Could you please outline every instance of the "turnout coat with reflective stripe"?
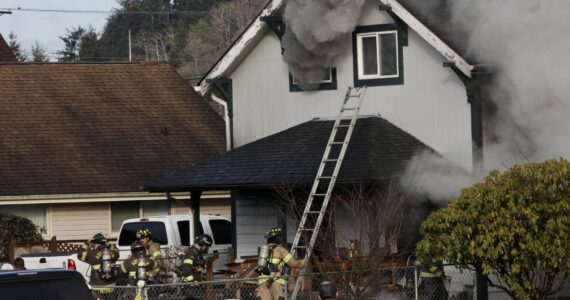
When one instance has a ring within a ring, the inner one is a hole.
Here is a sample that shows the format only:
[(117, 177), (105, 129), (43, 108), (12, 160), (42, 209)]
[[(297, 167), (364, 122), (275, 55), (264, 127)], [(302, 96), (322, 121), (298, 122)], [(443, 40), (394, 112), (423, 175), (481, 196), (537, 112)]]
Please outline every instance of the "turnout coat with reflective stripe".
[[(270, 245), (272, 247), (269, 258), (269, 266), (270, 274), (266, 275), (262, 274), (258, 276), (258, 282), (260, 285), (269, 282), (267, 281), (274, 277), (279, 277), (283, 275), (283, 270), (286, 265), (293, 268), (301, 268), (303, 261), (295, 259), (290, 253), (287, 249), (280, 245)], [(283, 285), (285, 283), (283, 278), (278, 278), (273, 282), (277, 282)]]
[[(120, 270), (122, 273), (127, 275), (128, 279), (128, 284), (135, 286), (138, 280), (137, 274), (138, 266), (139, 261), (137, 257), (131, 256), (122, 263)], [(147, 278), (154, 276), (155, 270), (158, 270), (158, 265), (155, 260), (150, 257), (145, 257), (147, 263), (146, 266), (146, 274)]]
[[(114, 279), (106, 280), (101, 278), (101, 274), (99, 271), (101, 267), (102, 259), (102, 245), (97, 244), (93, 244), (89, 242), (85, 242), (78, 251), (78, 259), (89, 264), (91, 266), (90, 279), (90, 285), (105, 285), (114, 284)], [(111, 262), (114, 263), (118, 260), (119, 256), (119, 251), (115, 245), (109, 244), (108, 247), (110, 252), (111, 258)]]
[(187, 254), (185, 255), (183, 263), (181, 267), (181, 274), (185, 282), (200, 281), (202, 280), (202, 275), (205, 271), (205, 262), (202, 253), (196, 247), (192, 246), (189, 250)]

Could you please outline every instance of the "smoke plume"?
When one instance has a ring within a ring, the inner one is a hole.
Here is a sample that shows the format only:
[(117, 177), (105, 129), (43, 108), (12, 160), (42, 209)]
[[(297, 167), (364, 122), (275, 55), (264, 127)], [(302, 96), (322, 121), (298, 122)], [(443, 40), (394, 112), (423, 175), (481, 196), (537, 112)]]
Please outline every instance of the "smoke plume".
[[(485, 123), (485, 166), (486, 170), (507, 168), (516, 163), (523, 163), (561, 157), (570, 157), (570, 119), (568, 115), (570, 108), (570, 60), (566, 58), (570, 50), (570, 36), (568, 32), (570, 25), (570, 1), (564, 0), (537, 1), (533, 0), (444, 0), (451, 10), (452, 24), (468, 32), (469, 42), (469, 55), (493, 67), (495, 71), (493, 82), (488, 91), (495, 109), (491, 122)], [(439, 197), (445, 199), (459, 194), (461, 188), (469, 186), (471, 181), (480, 180), (482, 174), (473, 174), (472, 180), (462, 181), (455, 177), (451, 167), (446, 168), (437, 162), (440, 158), (424, 154), (413, 161), (408, 170), (409, 179), (420, 177), (421, 189), (431, 197)], [(443, 0), (427, 0), (433, 2), (441, 3)]]
[(362, 7), (366, 0), (289, 0), (285, 10), (284, 17), (286, 24), (286, 30), (282, 38), (283, 58), (289, 65), (289, 70), (303, 89), (310, 90), (318, 87), (318, 82), (323, 80), (329, 72), (328, 68), (333, 67), (335, 58), (341, 54), (345, 44), (350, 39), (350, 35), (357, 23)]

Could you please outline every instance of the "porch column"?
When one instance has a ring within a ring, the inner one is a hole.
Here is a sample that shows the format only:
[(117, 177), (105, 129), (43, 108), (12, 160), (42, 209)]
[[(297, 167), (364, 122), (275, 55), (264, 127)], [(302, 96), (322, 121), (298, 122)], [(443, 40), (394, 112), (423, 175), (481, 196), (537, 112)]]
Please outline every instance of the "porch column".
[[(200, 229), (201, 224), (200, 223), (200, 201), (202, 193), (202, 190), (194, 190), (190, 192), (190, 207), (192, 210), (193, 217), (194, 221), (194, 237), (201, 233), (197, 231), (199, 227)], [(193, 243), (193, 241), (190, 242)]]

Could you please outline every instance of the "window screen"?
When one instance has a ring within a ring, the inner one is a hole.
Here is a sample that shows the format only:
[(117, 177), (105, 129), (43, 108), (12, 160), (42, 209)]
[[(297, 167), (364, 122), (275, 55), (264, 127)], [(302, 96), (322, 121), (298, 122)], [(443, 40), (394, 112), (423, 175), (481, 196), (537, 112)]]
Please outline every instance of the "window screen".
[(4, 206), (0, 206), (0, 211), (6, 212), (29, 219), (32, 223), (33, 222), (44, 234), (47, 227), (47, 205), (8, 205)]
[(377, 44), (376, 39), (377, 41), (376, 35), (371, 37), (366, 37), (362, 38), (362, 46), (363, 68), (363, 75), (376, 75), (378, 72), (378, 55)]
[(380, 34), (379, 44), (380, 43), (379, 49), (381, 49), (380, 53), (381, 61), (381, 66), (380, 75), (397, 75), (398, 71), (397, 46), (396, 33), (389, 33), (385, 34)]
[(139, 202), (135, 201), (131, 202), (111, 202), (111, 217), (112, 231), (116, 232), (120, 230), (121, 225), (124, 220), (134, 218), (140, 218), (139, 211)]
[(218, 219), (220, 220), (211, 220), (209, 221), (210, 225), (213, 235), (213, 237), (215, 244), (230, 244), (232, 243), (231, 234), (231, 222), (224, 220)]
[(171, 214), (170, 213), (170, 206), (168, 201), (162, 200), (158, 200), (160, 201), (142, 201), (141, 204), (143, 213), (143, 217), (162, 216)]

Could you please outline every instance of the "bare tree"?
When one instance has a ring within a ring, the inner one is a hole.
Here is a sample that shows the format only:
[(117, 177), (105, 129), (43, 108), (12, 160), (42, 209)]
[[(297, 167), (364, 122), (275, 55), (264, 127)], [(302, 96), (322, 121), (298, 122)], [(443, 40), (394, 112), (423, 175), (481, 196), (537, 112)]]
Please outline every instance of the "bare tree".
[[(375, 270), (388, 266), (401, 258), (400, 237), (405, 212), (408, 205), (408, 198), (402, 190), (396, 180), (391, 180), (387, 183), (382, 185), (372, 185), (358, 184), (337, 186), (331, 200), (317, 238), (311, 262), (319, 272), (344, 271), (349, 271), (329, 279), (336, 281), (354, 299), (359, 299), (370, 296), (374, 291), (368, 287), (374, 286), (374, 282), (378, 283), (380, 274)], [(308, 194), (307, 189), (283, 186), (274, 188), (280, 198), (293, 213), (293, 217), (297, 225), (303, 212)], [(316, 221), (316, 217), (307, 221), (312, 224)], [(386, 274), (387, 280), (391, 281), (391, 274)], [(304, 239), (304, 243), (308, 244), (308, 234)]]

